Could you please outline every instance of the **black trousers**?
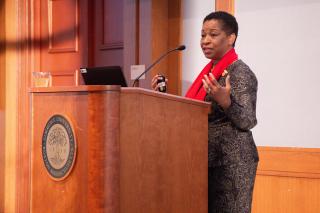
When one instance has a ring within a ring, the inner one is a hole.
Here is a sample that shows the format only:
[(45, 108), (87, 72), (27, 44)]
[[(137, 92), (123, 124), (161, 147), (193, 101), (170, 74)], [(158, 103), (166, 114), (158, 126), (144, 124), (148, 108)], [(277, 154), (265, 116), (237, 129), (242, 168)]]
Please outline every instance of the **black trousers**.
[(252, 197), (257, 166), (258, 162), (239, 162), (239, 163), (230, 165), (226, 165), (215, 167), (209, 167), (208, 172), (208, 203), (209, 213), (250, 213), (251, 209)]

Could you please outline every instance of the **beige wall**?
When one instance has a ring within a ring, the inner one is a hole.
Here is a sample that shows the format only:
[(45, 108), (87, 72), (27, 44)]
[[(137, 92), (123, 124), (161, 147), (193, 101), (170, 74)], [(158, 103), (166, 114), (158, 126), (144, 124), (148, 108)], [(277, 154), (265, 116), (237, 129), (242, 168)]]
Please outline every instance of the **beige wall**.
[(319, 138), (320, 134), (318, 122), (320, 118), (320, 104), (319, 93), (320, 87), (319, 80), (320, 76), (319, 67), (320, 43), (320, 30), (318, 21), (320, 18), (320, 0), (287, 0), (259, 1), (242, 0), (235, 3), (235, 13), (236, 17), (239, 22), (239, 35), (236, 46), (237, 52), (243, 61), (247, 63), (256, 75), (259, 83), (258, 90), (257, 112), (258, 124), (254, 129), (254, 135), (257, 145), (265, 146), (320, 148)]

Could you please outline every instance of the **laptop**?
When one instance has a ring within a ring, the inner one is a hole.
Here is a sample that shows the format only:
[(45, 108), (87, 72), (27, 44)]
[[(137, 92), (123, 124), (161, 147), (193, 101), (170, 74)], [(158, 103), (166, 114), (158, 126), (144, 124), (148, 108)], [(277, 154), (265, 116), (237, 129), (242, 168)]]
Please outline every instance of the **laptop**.
[(123, 74), (122, 70), (120, 66), (106, 66), (104, 67), (100, 67), (84, 68), (80, 68), (80, 72), (84, 80), (86, 86), (87, 85), (120, 85), (123, 87), (127, 87), (127, 83)]

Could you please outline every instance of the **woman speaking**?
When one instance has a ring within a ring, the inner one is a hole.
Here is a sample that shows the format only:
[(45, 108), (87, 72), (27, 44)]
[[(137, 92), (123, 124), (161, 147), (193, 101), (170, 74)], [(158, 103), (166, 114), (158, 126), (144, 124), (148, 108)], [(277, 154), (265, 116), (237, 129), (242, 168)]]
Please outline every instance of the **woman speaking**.
[[(218, 11), (211, 13), (204, 18), (201, 33), (201, 47), (204, 54), (210, 61), (202, 70), (187, 92), (186, 97), (199, 100), (206, 101), (211, 103), (211, 112), (208, 117), (208, 161), (208, 198), (209, 212), (221, 212), (244, 213), (251, 212), (251, 207), (253, 190), (257, 166), (259, 160), (257, 150), (250, 129), (257, 125), (256, 113), (257, 79), (251, 70), (243, 61), (239, 59), (234, 49), (236, 40), (238, 35), (238, 24), (234, 16), (225, 12)], [(159, 76), (155, 76), (152, 80), (152, 86), (154, 90), (158, 90), (157, 80)]]

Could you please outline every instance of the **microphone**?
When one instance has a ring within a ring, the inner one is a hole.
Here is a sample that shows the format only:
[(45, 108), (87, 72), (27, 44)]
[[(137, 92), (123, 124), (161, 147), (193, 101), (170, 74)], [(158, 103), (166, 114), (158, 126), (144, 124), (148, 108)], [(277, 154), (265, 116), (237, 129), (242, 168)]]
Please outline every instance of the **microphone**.
[(155, 62), (145, 69), (145, 71), (138, 76), (134, 81), (132, 86), (134, 87), (134, 86), (139, 79), (153, 67), (166, 56), (170, 53), (176, 51), (182, 51), (186, 49), (186, 46), (185, 45), (181, 45), (177, 47), (168, 51), (159, 57)]

